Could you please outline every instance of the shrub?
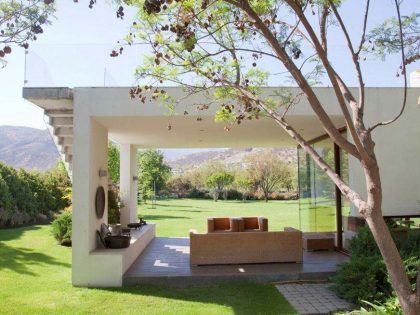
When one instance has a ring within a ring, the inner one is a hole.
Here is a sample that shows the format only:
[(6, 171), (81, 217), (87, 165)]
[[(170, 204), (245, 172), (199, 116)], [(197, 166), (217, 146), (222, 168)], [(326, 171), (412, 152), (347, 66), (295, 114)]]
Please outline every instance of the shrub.
[(64, 169), (58, 167), (54, 170), (47, 173), (29, 172), (22, 169), (18, 170), (0, 163), (0, 226), (15, 226), (37, 221), (41, 214), (48, 215), (52, 212), (57, 212), (71, 204), (64, 198), (66, 191), (71, 184)]
[(242, 200), (243, 198), (243, 194), (237, 190), (235, 189), (229, 189), (227, 192), (227, 199), (230, 200)]
[(114, 188), (115, 189), (109, 189), (108, 192), (108, 224), (115, 224), (120, 223), (120, 214), (119, 197), (118, 190)]
[(0, 172), (0, 227), (2, 224), (2, 222), (6, 222), (9, 221), (10, 217), (11, 216), (14, 209), (13, 204), (12, 196), (11, 195), (7, 184)]
[(368, 307), (364, 308), (363, 306), (360, 310), (356, 310), (349, 313), (345, 313), (348, 315), (403, 315), (403, 312), (398, 300), (396, 297), (388, 298), (385, 302), (376, 304), (365, 301), (362, 302), (368, 306)]
[(332, 288), (338, 296), (354, 303), (361, 304), (362, 300), (373, 301), (384, 301), (392, 292), (391, 287), (387, 279), (387, 274), (385, 266), (382, 260), (375, 256), (368, 257), (356, 257), (351, 259), (350, 262), (341, 265), (337, 273), (332, 279), (333, 283)]
[(60, 245), (67, 246), (71, 246), (72, 240), (72, 212), (68, 210), (67, 210), (60, 213), (52, 223), (52, 233), (54, 237), (59, 243)]
[(208, 199), (209, 197), (206, 195), (208, 192), (200, 190), (196, 188), (193, 188), (189, 194), (188, 193), (188, 198), (204, 199)]
[[(383, 259), (368, 227), (362, 227), (354, 238), (349, 241), (349, 248), (352, 253), (350, 261), (343, 264), (339, 267), (335, 276), (331, 279), (333, 283), (332, 289), (341, 297), (356, 303), (361, 304), (365, 301), (377, 303), (384, 303), (394, 296)], [(405, 267), (411, 283), (414, 287), (416, 281), (420, 259), (419, 250), (420, 252), (420, 234), (417, 229), (412, 230), (406, 230), (408, 235), (404, 242), (396, 241), (398, 247), (402, 256)]]

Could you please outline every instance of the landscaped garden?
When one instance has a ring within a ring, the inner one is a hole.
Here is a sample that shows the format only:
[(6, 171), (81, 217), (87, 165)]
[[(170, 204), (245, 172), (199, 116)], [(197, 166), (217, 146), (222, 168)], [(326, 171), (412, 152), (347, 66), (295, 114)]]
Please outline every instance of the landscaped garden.
[[(0, 230), (0, 314), (161, 314), (297, 314), (277, 291), (273, 285), (249, 284), (227, 284), (208, 287), (198, 287), (182, 289), (148, 286), (143, 286), (114, 289), (93, 289), (72, 287), (71, 280), (71, 248), (58, 245), (51, 235), (51, 226), (47, 225)], [(169, 233), (161, 229), (161, 234)]]
[[(199, 199), (167, 199), (165, 200), (158, 200), (154, 209), (151, 202), (139, 204), (139, 216), (143, 217), (146, 221), (157, 224), (157, 236), (177, 236), (184, 237), (188, 236), (189, 230), (194, 229), (200, 232), (207, 232), (207, 217), (235, 217), (262, 216), (268, 218), (269, 226), (269, 230), (274, 231), (283, 230), (284, 227), (293, 227), (299, 229), (299, 200), (281, 201), (272, 200), (267, 203), (263, 201), (256, 200), (245, 201), (231, 200), (215, 202), (211, 200)], [(326, 207), (319, 210), (316, 218), (313, 214), (304, 216), (306, 226), (315, 226), (315, 220), (322, 223), (321, 228), (325, 231), (335, 231), (335, 208)]]
[(232, 217), (263, 216), (268, 218), (269, 226), (269, 230), (279, 230), (285, 227), (290, 227), (299, 228), (299, 206), (297, 200), (287, 201), (270, 201), (266, 203), (263, 201), (241, 201), (231, 200), (214, 202), (213, 200), (197, 199), (169, 199), (165, 200), (158, 200), (154, 210), (150, 202), (139, 205), (139, 216), (143, 217), (147, 222), (156, 223), (157, 236), (170, 236), (187, 237), (190, 229), (194, 229), (200, 232), (207, 232), (207, 217)]

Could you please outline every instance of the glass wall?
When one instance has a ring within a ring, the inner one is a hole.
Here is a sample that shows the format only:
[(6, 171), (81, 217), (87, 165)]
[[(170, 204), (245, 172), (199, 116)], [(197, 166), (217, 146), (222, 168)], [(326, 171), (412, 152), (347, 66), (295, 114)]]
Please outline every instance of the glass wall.
[[(341, 211), (342, 221), (343, 249), (347, 249), (348, 244), (348, 240), (353, 236), (354, 232), (349, 232), (348, 227), (348, 219), (350, 215), (350, 203), (348, 199), (343, 195), (341, 195), (341, 200), (342, 204)], [(348, 157), (348, 153), (340, 150), (340, 169), (341, 177), (345, 183), (349, 183)]]
[[(335, 186), (323, 170), (316, 165), (310, 156), (303, 151), (300, 147), (298, 150), (299, 170), (299, 189), (300, 199), (299, 203), (300, 217), (300, 227), (303, 232), (334, 232), (337, 230), (336, 225), (336, 209)], [(329, 138), (313, 144), (313, 148), (317, 151), (330, 166), (334, 168), (334, 145)]]
[[(336, 246), (346, 248), (348, 232), (348, 218), (350, 214), (350, 203), (345, 197), (341, 195), (336, 199), (336, 186), (324, 171), (319, 167), (315, 163), (312, 159), (300, 146), (298, 149), (298, 178), (300, 199), (299, 200), (300, 228), (303, 232), (332, 232), (337, 236), (342, 235), (342, 243), (340, 243), (340, 238), (336, 237), (337, 241)], [(328, 165), (333, 169), (340, 173), (341, 178), (348, 184), (348, 157), (347, 153), (337, 149), (331, 139), (327, 138), (313, 143), (312, 146)], [(337, 226), (337, 214), (342, 226)], [(341, 210), (337, 212), (337, 208), (341, 203)]]

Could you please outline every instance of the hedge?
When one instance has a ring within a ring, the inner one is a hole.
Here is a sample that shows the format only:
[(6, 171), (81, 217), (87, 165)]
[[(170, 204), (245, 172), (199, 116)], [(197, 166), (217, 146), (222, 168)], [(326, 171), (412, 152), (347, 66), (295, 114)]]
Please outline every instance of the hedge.
[(63, 166), (59, 164), (56, 168), (46, 173), (38, 172), (30, 172), (23, 169), (17, 170), (0, 162), (0, 227), (12, 227), (35, 222), (40, 215), (44, 217), (52, 217), (54, 213), (68, 206), (69, 202), (65, 197), (66, 190), (70, 186), (70, 182)]

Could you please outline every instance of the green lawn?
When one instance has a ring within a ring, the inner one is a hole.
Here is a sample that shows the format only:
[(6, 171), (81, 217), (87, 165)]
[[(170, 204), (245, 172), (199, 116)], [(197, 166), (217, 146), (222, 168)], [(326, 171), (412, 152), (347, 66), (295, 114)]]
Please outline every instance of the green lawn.
[[(269, 230), (281, 230), (285, 227), (289, 227), (300, 228), (299, 223), (299, 201), (270, 201), (267, 203), (263, 201), (229, 201), (219, 200), (217, 203), (212, 200), (188, 199), (170, 199), (166, 200), (158, 200), (156, 209), (152, 209), (151, 203), (139, 205), (139, 215), (145, 218), (149, 223), (156, 223), (157, 236), (188, 236), (189, 230), (194, 229), (200, 232), (205, 232), (207, 228), (206, 221), (207, 217), (229, 217), (252, 216), (263, 216), (268, 218), (269, 224)], [(315, 211), (308, 211), (308, 215), (304, 213), (302, 219), (303, 228), (308, 228), (313, 227), (316, 221), (318, 227), (317, 231), (335, 231), (335, 209), (326, 208), (317, 210), (317, 216), (312, 213)]]
[[(248, 284), (229, 284), (207, 287), (196, 287), (185, 289), (178, 289), (150, 286), (132, 287), (121, 289), (97, 289), (77, 288), (71, 287), (71, 249), (57, 245), (50, 234), (51, 226), (35, 226), (23, 228), (0, 230), (0, 314), (119, 314), (261, 314), (297, 314), (272, 285)], [(161, 235), (185, 235), (183, 229), (172, 228), (165, 231), (165, 225), (180, 221), (173, 216), (194, 217), (190, 222), (196, 222), (199, 229), (200, 220), (208, 215), (204, 212), (195, 214), (193, 209), (178, 207), (178, 212), (163, 211), (166, 207), (160, 206), (154, 213), (154, 221), (163, 224), (159, 229)], [(268, 207), (274, 211), (287, 212), (284, 207), (276, 207), (276, 203), (269, 203)], [(216, 213), (221, 214), (225, 203), (221, 202), (215, 205)], [(250, 215), (253, 210), (239, 203), (229, 203), (240, 208), (247, 208)], [(206, 206), (196, 210), (207, 211)], [(188, 207), (187, 203), (179, 203), (179, 206), (184, 205)], [(282, 217), (276, 214), (273, 218)], [(265, 204), (260, 203), (261, 208)]]

